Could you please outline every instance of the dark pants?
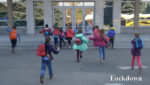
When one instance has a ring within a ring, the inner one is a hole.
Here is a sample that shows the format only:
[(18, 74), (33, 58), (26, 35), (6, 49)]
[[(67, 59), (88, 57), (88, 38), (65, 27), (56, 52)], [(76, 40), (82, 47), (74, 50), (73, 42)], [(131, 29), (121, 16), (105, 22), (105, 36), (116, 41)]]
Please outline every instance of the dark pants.
[(77, 61), (80, 61), (80, 58), (82, 58), (82, 52), (78, 50), (77, 51)]
[(70, 44), (71, 46), (71, 42), (72, 38), (67, 38), (69, 46)]
[(54, 37), (54, 41), (55, 49), (58, 45), (58, 38), (56, 37)]
[(109, 41), (112, 49), (113, 47), (114, 49), (114, 39), (110, 39)]
[(60, 49), (62, 47), (62, 43), (64, 43), (65, 46), (65, 43), (64, 38), (60, 37)]
[(17, 43), (17, 39), (13, 39), (15, 40), (11, 40), (12, 48), (15, 48)]

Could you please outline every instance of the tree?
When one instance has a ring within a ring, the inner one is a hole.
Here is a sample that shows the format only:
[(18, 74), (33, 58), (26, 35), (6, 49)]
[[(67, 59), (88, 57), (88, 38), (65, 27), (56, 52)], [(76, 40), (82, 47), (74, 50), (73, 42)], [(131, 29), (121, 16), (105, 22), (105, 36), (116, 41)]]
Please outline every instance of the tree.
[(12, 0), (7, 0), (8, 12), (8, 27), (11, 28), (12, 28), (13, 24), (13, 5)]

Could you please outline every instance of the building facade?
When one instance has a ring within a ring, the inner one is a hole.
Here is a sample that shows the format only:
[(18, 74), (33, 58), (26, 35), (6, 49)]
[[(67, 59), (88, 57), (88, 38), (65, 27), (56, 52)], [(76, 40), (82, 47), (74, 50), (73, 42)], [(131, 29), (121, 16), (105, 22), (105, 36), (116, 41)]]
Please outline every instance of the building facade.
[[(91, 32), (90, 31), (94, 25), (98, 25), (100, 29), (101, 28), (107, 28), (111, 23), (116, 29), (116, 33), (120, 33), (124, 26), (125, 27), (133, 27), (134, 25), (134, 8), (135, 0), (13, 0), (13, 11), (14, 21), (15, 25), (17, 25), (18, 30), (24, 33), (31, 34), (35, 34), (37, 33), (44, 28), (44, 24), (48, 24), (52, 29), (53, 25), (57, 25), (59, 27), (64, 30), (68, 27), (66, 26), (71, 26), (73, 29), (82, 28), (85, 33)], [(150, 4), (149, 0), (142, 0), (141, 3), (141, 10), (139, 16), (140, 16), (140, 20), (139, 22), (140, 26), (145, 27), (149, 27), (150, 25), (150, 11), (148, 10), (150, 6)], [(5, 4), (5, 0), (3, 0), (3, 3), (1, 0), (0, 8), (1, 6), (0, 15), (1, 13), (0, 20), (0, 30), (2, 30), (7, 27), (7, 21), (8, 19), (7, 14), (7, 10), (5, 13), (5, 8), (7, 8), (7, 5)]]

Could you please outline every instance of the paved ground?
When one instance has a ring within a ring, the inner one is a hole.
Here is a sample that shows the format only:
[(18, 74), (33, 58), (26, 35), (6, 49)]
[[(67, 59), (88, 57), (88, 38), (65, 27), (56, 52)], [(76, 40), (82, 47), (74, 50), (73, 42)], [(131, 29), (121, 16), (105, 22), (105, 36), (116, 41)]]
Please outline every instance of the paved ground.
[[(44, 39), (43, 35), (21, 35), (21, 42), (18, 42), (17, 50), (18, 49), (36, 49), (39, 44), (44, 41)], [(133, 38), (133, 34), (117, 34), (116, 37), (115, 42), (115, 46), (113, 47), (118, 48), (131, 48), (131, 41)], [(0, 35), (0, 48), (7, 49), (11, 47), (9, 37), (8, 35)], [(144, 42), (144, 48), (150, 48), (150, 35), (146, 34), (142, 34), (141, 36)], [(89, 41), (88, 45), (89, 47), (93, 47), (93, 45), (92, 41)], [(64, 48), (66, 48), (65, 46)]]
[[(131, 57), (129, 53), (129, 49), (121, 49), (123, 48), (113, 50), (109, 49), (106, 50), (107, 56), (105, 63), (101, 64), (100, 64), (99, 60), (98, 51), (96, 48), (92, 48), (88, 49), (84, 54), (84, 56), (82, 62), (78, 63), (75, 62), (76, 56), (75, 58), (75, 53), (74, 51), (69, 49), (65, 49), (60, 51), (60, 54), (54, 56), (53, 67), (54, 75), (54, 79), (50, 81), (47, 70), (44, 83), (44, 85), (149, 85), (150, 83), (149, 79), (150, 77), (150, 65), (149, 61), (150, 61), (149, 55), (149, 51), (150, 49), (145, 49), (143, 50), (142, 63), (145, 68), (143, 69), (143, 73), (141, 74), (138, 73), (138, 69), (136, 69), (132, 71), (130, 69), (126, 68), (126, 66), (130, 66)], [(39, 79), (40, 75), (41, 63), (41, 58), (35, 55), (36, 54), (36, 50), (17, 50), (17, 54), (11, 54), (9, 49), (0, 49), (0, 85), (40, 85)], [(110, 76), (112, 75), (116, 77), (124, 76), (137, 77), (142, 77), (142, 81), (110, 81)], [(125, 68), (124, 70), (119, 67)]]

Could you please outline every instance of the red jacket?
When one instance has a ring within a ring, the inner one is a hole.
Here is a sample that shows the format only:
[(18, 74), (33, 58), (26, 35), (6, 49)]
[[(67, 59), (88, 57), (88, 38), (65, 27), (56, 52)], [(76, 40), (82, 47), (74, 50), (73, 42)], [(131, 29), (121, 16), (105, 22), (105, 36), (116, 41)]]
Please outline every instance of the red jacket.
[(74, 31), (71, 29), (67, 29), (66, 34), (66, 38), (70, 38), (74, 37)]
[(47, 31), (51, 32), (51, 28), (47, 29), (44, 29), (38, 33), (43, 33), (43, 36), (45, 36), (45, 32)]

